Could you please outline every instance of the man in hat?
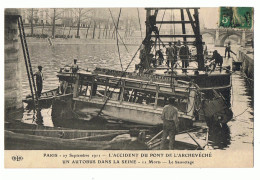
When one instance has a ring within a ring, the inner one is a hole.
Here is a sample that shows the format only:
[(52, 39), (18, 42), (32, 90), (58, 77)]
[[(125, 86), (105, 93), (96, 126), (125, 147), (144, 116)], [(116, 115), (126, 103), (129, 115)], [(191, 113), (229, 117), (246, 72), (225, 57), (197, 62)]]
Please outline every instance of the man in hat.
[(166, 140), (169, 135), (169, 149), (172, 150), (174, 146), (175, 138), (175, 136), (177, 132), (179, 126), (178, 111), (174, 106), (175, 99), (172, 97), (170, 97), (169, 100), (169, 104), (164, 107), (163, 110), (161, 118), (163, 121), (163, 133), (161, 142), (160, 147), (160, 149), (166, 149)]
[(189, 51), (189, 47), (188, 47), (186, 42), (184, 42), (179, 51), (179, 55), (181, 60), (182, 60), (182, 72), (185, 73), (187, 72), (187, 68), (189, 64), (189, 57), (190, 53)]
[(42, 66), (38, 66), (38, 71), (33, 75), (36, 76), (36, 81), (37, 91), (37, 95), (40, 99), (41, 95), (41, 94), (43, 86), (43, 79), (44, 81), (42, 70)]
[(77, 59), (74, 59), (74, 64), (72, 64), (71, 69), (73, 73), (76, 73), (77, 72), (79, 68), (77, 64)]
[(169, 42), (169, 46), (166, 50), (167, 58), (167, 65), (169, 68), (171, 62), (171, 68), (173, 68), (174, 62), (174, 57), (175, 51), (173, 47), (172, 48), (172, 44), (173, 43)]
[(230, 56), (230, 52), (234, 54), (235, 56), (236, 54), (231, 50), (231, 46), (229, 41), (225, 49), (225, 59), (226, 57), (227, 52), (228, 54), (228, 58), (232, 57)]

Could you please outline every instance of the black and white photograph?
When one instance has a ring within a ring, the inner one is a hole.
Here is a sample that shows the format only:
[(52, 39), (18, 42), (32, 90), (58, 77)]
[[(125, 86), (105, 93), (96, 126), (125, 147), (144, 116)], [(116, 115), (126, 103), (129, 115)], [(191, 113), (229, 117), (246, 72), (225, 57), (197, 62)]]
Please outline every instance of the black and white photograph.
[[(16, 162), (27, 162), (27, 167), (38, 167), (23, 155), (16, 153), (41, 152), (40, 159), (57, 161), (56, 165), (47, 164), (39, 165), (45, 167), (72, 166), (79, 167), (102, 166), (145, 167), (164, 167), (186, 166), (205, 167), (198, 161), (188, 160), (188, 158), (218, 158), (214, 153), (223, 154), (245, 153), (245, 158), (231, 158), (239, 164), (204, 164), (209, 167), (253, 167), (254, 137), (254, 7), (182, 7), (75, 8), (5, 8), (4, 13), (4, 149), (7, 153), (5, 161), (12, 162), (8, 167), (23, 167)], [(142, 157), (151, 159), (144, 161)], [(116, 161), (109, 158), (120, 159)]]

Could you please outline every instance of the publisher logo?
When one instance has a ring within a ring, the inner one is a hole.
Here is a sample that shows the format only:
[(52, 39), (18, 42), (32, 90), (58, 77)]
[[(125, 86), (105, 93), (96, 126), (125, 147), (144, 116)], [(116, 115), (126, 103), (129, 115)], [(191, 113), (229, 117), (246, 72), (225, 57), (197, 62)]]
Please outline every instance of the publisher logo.
[(15, 161), (22, 161), (23, 159), (23, 157), (19, 155), (15, 155), (17, 156), (12, 156), (12, 160)]

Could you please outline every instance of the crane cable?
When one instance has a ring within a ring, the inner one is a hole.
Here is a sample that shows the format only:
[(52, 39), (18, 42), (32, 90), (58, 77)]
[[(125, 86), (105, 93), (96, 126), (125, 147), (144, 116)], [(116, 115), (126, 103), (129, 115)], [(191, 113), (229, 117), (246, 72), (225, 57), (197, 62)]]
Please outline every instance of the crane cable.
[(141, 39), (143, 39), (142, 35), (142, 31), (140, 19), (139, 9), (137, 7), (138, 17), (139, 23), (141, 36)]
[[(161, 21), (165, 20), (164, 19), (165, 14), (166, 10), (165, 8), (163, 16)], [(159, 29), (159, 31), (160, 31), (162, 24), (161, 22)]]
[[(125, 48), (127, 52), (128, 53), (129, 53), (128, 49), (125, 44), (122, 38), (117, 29), (116, 28), (116, 32), (118, 35)], [(110, 8), (108, 8), (113, 22), (115, 29), (116, 27), (116, 25), (111, 11)]]
[[(119, 46), (118, 33), (116, 33), (117, 42), (117, 46), (119, 58), (120, 63), (122, 71), (123, 71), (123, 67), (121, 58)], [(119, 20), (120, 20), (121, 10), (123, 8), (120, 8), (120, 9), (117, 22), (116, 31), (118, 30)]]

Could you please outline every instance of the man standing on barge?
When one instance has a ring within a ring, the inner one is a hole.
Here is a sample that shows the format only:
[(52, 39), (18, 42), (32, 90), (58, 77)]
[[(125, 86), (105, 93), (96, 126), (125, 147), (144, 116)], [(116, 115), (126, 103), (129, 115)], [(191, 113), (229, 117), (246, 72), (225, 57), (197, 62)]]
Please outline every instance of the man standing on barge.
[(182, 72), (185, 73), (187, 72), (187, 68), (189, 65), (189, 56), (190, 54), (188, 45), (187, 47), (187, 42), (184, 41), (183, 46), (182, 45), (179, 51), (179, 54), (180, 58), (182, 61)]
[(77, 59), (74, 59), (74, 62), (71, 67), (72, 72), (75, 73), (79, 70), (79, 68), (77, 64)]
[[(173, 43), (169, 42), (169, 46), (166, 50), (167, 58), (167, 66), (173, 68), (175, 61), (174, 63), (175, 50), (173, 46), (172, 48), (172, 44)], [(171, 62), (171, 66), (170, 64)]]
[(177, 132), (179, 126), (178, 111), (174, 106), (175, 99), (172, 97), (170, 97), (169, 100), (169, 105), (166, 105), (163, 109), (162, 115), (161, 118), (163, 121), (163, 133), (160, 147), (161, 151), (162, 149), (166, 149), (166, 140), (169, 135), (169, 149), (172, 150), (173, 150), (174, 145), (175, 141), (175, 136)]
[(37, 92), (38, 98), (40, 98), (43, 86), (43, 79), (44, 81), (42, 70), (42, 66), (38, 66), (38, 71), (33, 75), (36, 76), (36, 80)]

